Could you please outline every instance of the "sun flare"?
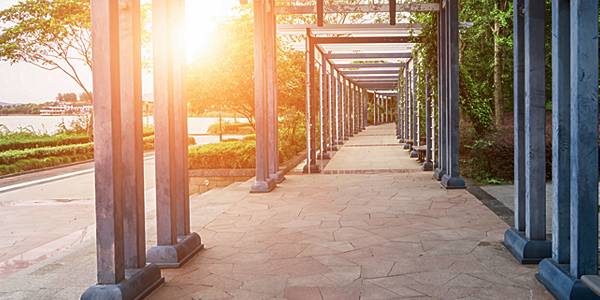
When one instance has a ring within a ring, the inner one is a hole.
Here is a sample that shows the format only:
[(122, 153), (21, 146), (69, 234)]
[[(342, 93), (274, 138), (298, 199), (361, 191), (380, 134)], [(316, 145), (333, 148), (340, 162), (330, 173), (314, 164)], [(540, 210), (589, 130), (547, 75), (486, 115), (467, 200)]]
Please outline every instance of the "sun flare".
[(188, 62), (200, 56), (207, 55), (210, 49), (211, 42), (216, 38), (216, 32), (220, 21), (224, 18), (230, 16), (234, 13), (234, 7), (240, 1), (232, 0), (221, 0), (217, 1), (211, 0), (186, 0), (186, 18), (185, 23), (186, 55)]

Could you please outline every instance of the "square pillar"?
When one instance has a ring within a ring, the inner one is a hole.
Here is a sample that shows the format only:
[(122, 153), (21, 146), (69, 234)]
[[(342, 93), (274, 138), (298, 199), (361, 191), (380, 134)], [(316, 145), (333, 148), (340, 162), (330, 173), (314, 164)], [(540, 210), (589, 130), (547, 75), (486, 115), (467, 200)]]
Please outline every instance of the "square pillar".
[(148, 261), (164, 268), (175, 268), (184, 263), (203, 247), (199, 235), (190, 232), (189, 219), (189, 198), (188, 193), (189, 179), (187, 175), (187, 152), (188, 146), (186, 102), (183, 95), (184, 83), (182, 46), (183, 38), (181, 34), (175, 34), (182, 25), (183, 13), (183, 1), (158, 0), (153, 2), (154, 70), (155, 122), (156, 197), (157, 229), (157, 246), (150, 248), (147, 255)]
[(424, 171), (433, 171), (432, 152), (432, 141), (433, 143), (432, 134), (432, 123), (431, 112), (432, 108), (429, 87), (429, 78), (428, 74), (425, 74), (425, 97), (426, 119), (426, 128), (425, 126), (426, 134), (426, 154), (425, 161), (422, 167)]
[(546, 197), (545, 166), (546, 162), (545, 149), (545, 77), (544, 45), (545, 5), (543, 1), (525, 0), (524, 5), (524, 101), (525, 113), (524, 143), (525, 163), (524, 169), (525, 193), (525, 232), (518, 231), (514, 228), (508, 230), (505, 234), (504, 244), (520, 263), (538, 263), (543, 259), (551, 256), (551, 242), (546, 239)]
[[(283, 182), (285, 179), (283, 172), (279, 170), (279, 134), (278, 125), (279, 121), (278, 114), (277, 65), (277, 39), (275, 11), (272, 9), (268, 9), (265, 13), (265, 50), (266, 60), (265, 64), (266, 74), (267, 116), (267, 126), (268, 148), (267, 152), (268, 168), (268, 179), (273, 182), (273, 185)], [(268, 5), (274, 5), (272, 2)]]
[[(565, 111), (568, 112), (569, 118), (561, 114), (553, 117), (564, 126), (563, 122), (569, 122), (570, 166), (567, 174), (562, 173), (556, 174), (564, 185), (565, 179), (571, 183), (566, 198), (557, 198), (559, 206), (553, 208), (553, 214), (559, 215), (558, 232), (556, 241), (553, 234), (553, 258), (541, 261), (537, 278), (558, 299), (600, 299), (592, 290), (598, 290), (598, 218), (597, 214), (598, 196), (598, 83), (598, 4), (597, 0), (587, 1), (575, 0), (569, 1), (553, 0), (553, 54), (559, 57), (553, 59), (554, 88), (561, 88), (554, 93), (558, 97), (568, 96), (569, 100), (560, 101), (559, 106), (570, 102)], [(561, 190), (553, 189), (554, 197), (564, 196), (566, 186)], [(568, 213), (565, 201), (570, 203)], [(570, 82), (559, 82), (559, 78)], [(569, 216), (560, 216), (566, 212)]]
[(447, 173), (442, 177), (441, 184), (445, 189), (462, 189), (466, 188), (464, 179), (460, 176), (459, 167), (459, 141), (460, 143), (459, 126), (460, 122), (459, 117), (459, 56), (458, 7), (458, 0), (448, 0), (446, 3), (446, 11), (448, 27), (446, 29), (448, 36), (447, 51), (448, 60), (446, 61), (447, 71), (447, 87), (448, 91), (446, 104), (447, 108), (446, 114), (447, 134), (446, 138), (447, 146)]
[(434, 172), (434, 179), (440, 181), (447, 171), (447, 159), (446, 136), (447, 132), (446, 117), (447, 82), (446, 54), (447, 50), (446, 47), (447, 39), (446, 30), (447, 24), (446, 19), (445, 6), (441, 6), (437, 16), (438, 46), (437, 50), (438, 58), (438, 165)]
[(93, 72), (94, 102), (95, 199), (96, 218), (97, 284), (88, 288), (80, 299), (136, 299), (147, 295), (164, 282), (159, 268), (155, 265), (146, 263), (145, 246), (145, 229), (142, 122), (141, 83), (141, 62), (140, 7), (139, 0), (128, 0), (125, 6), (118, 1), (91, 1), (92, 33), (94, 43), (92, 47), (94, 68)]
[(335, 77), (334, 72), (335, 72), (334, 68), (330, 64), (330, 69), (331, 71), (328, 76), (329, 82), (329, 99), (330, 107), (329, 111), (330, 141), (331, 146), (330, 150), (337, 151), (338, 132), (337, 119), (337, 86)]
[(315, 46), (312, 40), (312, 34), (310, 28), (307, 28), (307, 56), (307, 104), (306, 114), (307, 122), (306, 126), (307, 138), (307, 162), (303, 169), (303, 173), (320, 173), (320, 169), (317, 164), (316, 151), (316, 118), (317, 110), (315, 78)]
[(320, 153), (321, 159), (329, 159), (331, 158), (330, 154), (328, 150), (331, 145), (329, 142), (330, 136), (329, 131), (330, 133), (329, 121), (330, 123), (329, 112), (329, 86), (328, 82), (327, 61), (324, 54), (321, 53), (321, 86), (321, 110), (320, 108), (321, 115), (321, 126), (320, 124), (321, 132), (321, 149)]

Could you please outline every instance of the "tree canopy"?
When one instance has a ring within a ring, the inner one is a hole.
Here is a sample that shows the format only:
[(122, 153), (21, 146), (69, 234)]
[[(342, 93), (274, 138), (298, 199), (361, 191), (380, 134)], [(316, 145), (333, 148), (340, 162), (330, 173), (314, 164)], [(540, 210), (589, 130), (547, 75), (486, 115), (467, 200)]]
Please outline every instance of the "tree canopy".
[[(253, 37), (252, 14), (250, 10), (244, 8), (239, 16), (220, 25), (215, 39), (206, 53), (197, 57), (187, 66), (186, 89), (186, 97), (190, 105), (190, 110), (196, 114), (200, 114), (211, 109), (223, 109), (235, 111), (243, 116), (253, 123), (254, 114)], [(277, 52), (278, 101), (280, 106), (293, 107), (299, 110), (304, 110), (305, 84), (305, 68), (304, 53), (292, 50), (279, 41)]]
[(82, 64), (91, 70), (92, 66), (91, 53), (90, 9), (89, 0), (24, 0), (0, 12), (0, 22), (2, 29), (0, 36), (0, 59), (9, 63), (26, 62), (47, 70), (60, 70), (72, 79), (91, 97), (91, 91), (82, 81), (77, 66)]

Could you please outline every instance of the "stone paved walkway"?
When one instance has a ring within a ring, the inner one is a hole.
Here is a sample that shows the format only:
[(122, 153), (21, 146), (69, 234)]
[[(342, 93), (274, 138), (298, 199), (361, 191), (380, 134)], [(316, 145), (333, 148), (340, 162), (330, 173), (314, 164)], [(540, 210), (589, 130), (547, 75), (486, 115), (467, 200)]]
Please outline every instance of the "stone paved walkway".
[[(444, 299), (552, 299), (534, 277), (536, 266), (519, 266), (501, 244), (507, 225), (466, 191), (444, 191), (429, 173), (416, 171), (418, 167), (400, 147), (375, 145), (393, 142), (393, 125), (370, 128), (353, 138), (336, 155), (326, 168), (333, 170), (343, 167), (350, 169), (387, 167), (413, 170), (407, 173), (382, 172), (378, 174), (299, 175), (287, 177), (287, 181), (270, 194), (257, 195), (248, 193), (250, 182), (236, 184), (217, 192), (211, 192), (194, 198), (192, 204), (192, 228), (201, 234), (206, 248), (180, 269), (165, 270), (166, 284), (151, 295), (150, 299)], [(376, 154), (387, 154), (387, 162)], [(363, 152), (348, 149), (360, 148)]]

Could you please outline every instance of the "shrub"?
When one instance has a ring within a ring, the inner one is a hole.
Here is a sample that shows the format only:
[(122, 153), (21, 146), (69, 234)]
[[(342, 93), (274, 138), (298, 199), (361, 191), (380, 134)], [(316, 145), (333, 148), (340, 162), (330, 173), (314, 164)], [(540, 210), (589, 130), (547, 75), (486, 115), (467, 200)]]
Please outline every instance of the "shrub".
[[(238, 123), (222, 122), (222, 130), (223, 130), (222, 134), (249, 134), (254, 133), (254, 128), (250, 124), (246, 123)], [(220, 127), (219, 123), (215, 123), (210, 125), (207, 132), (214, 135), (219, 135)]]
[(13, 164), (19, 161), (30, 159), (41, 159), (51, 157), (76, 156), (81, 155), (86, 155), (93, 152), (93, 143), (91, 143), (58, 146), (27, 149), (23, 150), (13, 150), (5, 151), (0, 153), (0, 164)]
[(13, 133), (2, 135), (0, 141), (0, 152), (12, 150), (23, 150), (33, 148), (48, 147), (88, 143), (92, 141), (92, 137), (86, 134), (68, 134), (46, 135), (40, 135), (22, 132)]
[(212, 144), (190, 147), (189, 152), (189, 169), (222, 169), (235, 168), (239, 169), (244, 168), (255, 168), (255, 143), (250, 141), (238, 141), (236, 142), (229, 142)]

